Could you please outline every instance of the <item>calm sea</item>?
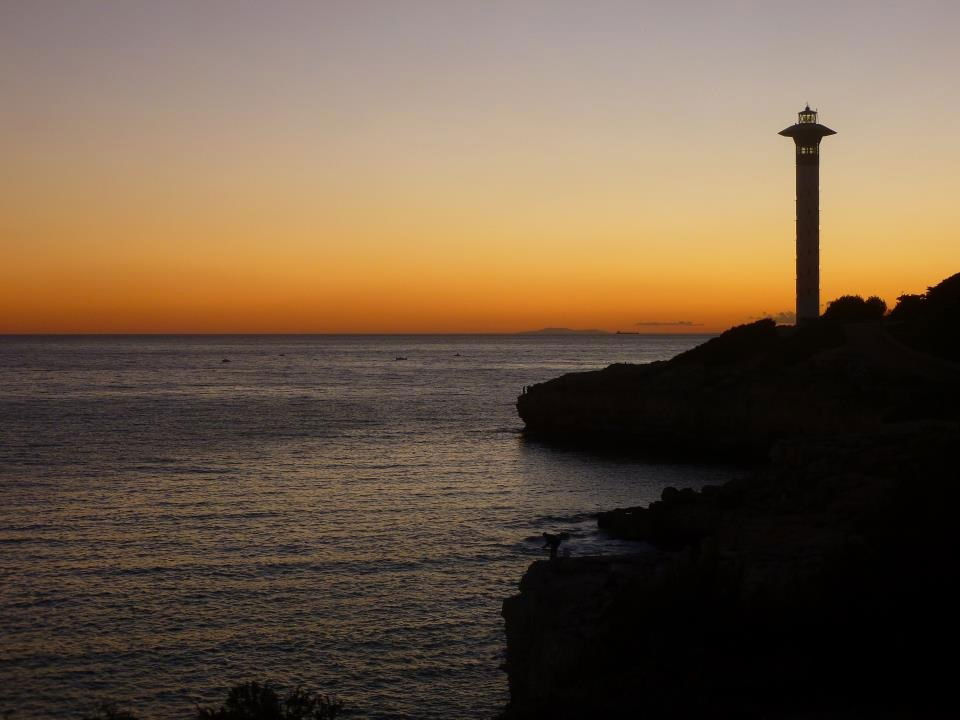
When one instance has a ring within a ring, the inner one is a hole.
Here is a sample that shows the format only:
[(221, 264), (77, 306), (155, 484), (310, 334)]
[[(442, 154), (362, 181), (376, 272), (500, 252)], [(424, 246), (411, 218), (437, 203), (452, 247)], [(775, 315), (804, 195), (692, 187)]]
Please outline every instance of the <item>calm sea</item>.
[(614, 552), (625, 547), (596, 533), (591, 512), (652, 501), (665, 486), (724, 481), (736, 473), (731, 468), (647, 463), (560, 450), (523, 439), (514, 404), (521, 387), (575, 370), (668, 358), (704, 339), (692, 336), (271, 336), (157, 337), (0, 337), (0, 713), (15, 708), (15, 718), (76, 717), (102, 698), (114, 698), (153, 718), (190, 717), (194, 703), (221, 700), (227, 687), (243, 680), (269, 678), (338, 694), (359, 718), (489, 718), (507, 700), (500, 607), (531, 561), (541, 556), (540, 532), (567, 531), (573, 554)]

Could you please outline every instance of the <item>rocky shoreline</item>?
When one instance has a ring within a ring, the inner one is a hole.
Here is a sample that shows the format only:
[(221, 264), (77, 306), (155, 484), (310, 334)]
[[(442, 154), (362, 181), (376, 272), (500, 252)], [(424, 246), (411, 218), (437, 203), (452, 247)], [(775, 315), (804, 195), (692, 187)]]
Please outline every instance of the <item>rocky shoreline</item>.
[(764, 322), (736, 329), (669, 362), (570, 375), (535, 387), (518, 400), (518, 409), (532, 432), (576, 440), (613, 436), (632, 448), (657, 444), (749, 458), (767, 454), (767, 464), (723, 486), (694, 490), (670, 488), (649, 508), (620, 508), (599, 514), (598, 526), (617, 537), (645, 541), (649, 550), (635, 555), (534, 562), (521, 581), (519, 594), (504, 601), (511, 701), (504, 718), (748, 717), (765, 718), (875, 717), (938, 717), (952, 706), (952, 664), (941, 659), (959, 637), (955, 608), (960, 600), (954, 524), (960, 493), (955, 447), (960, 447), (960, 367), (949, 352), (930, 352), (916, 323), (896, 318), (894, 324), (831, 323), (788, 335)]

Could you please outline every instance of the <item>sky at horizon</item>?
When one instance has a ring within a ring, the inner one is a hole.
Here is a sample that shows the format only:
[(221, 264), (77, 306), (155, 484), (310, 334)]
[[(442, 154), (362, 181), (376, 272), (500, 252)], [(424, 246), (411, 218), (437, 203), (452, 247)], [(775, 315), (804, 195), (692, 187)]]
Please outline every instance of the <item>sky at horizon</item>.
[(821, 299), (853, 292), (894, 300), (960, 271), (957, 137), (960, 2), (913, 2), (737, 2), (358, 0), (321, 2), (6, 0), (0, 4), (0, 145), (4, 161), (0, 181), (0, 332), (510, 332), (550, 326), (707, 332), (794, 307), (794, 175), (792, 142), (777, 135), (808, 101), (838, 134), (824, 141), (821, 169)]

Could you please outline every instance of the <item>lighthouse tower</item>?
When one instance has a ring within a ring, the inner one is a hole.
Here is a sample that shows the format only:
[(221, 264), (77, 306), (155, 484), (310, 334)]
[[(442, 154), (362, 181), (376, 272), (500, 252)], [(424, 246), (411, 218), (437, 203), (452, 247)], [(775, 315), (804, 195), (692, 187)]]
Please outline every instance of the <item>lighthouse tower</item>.
[(794, 139), (796, 148), (796, 321), (798, 325), (815, 320), (819, 315), (819, 152), (821, 139), (836, 132), (818, 123), (817, 112), (807, 105), (799, 114), (799, 122), (783, 130), (779, 134)]

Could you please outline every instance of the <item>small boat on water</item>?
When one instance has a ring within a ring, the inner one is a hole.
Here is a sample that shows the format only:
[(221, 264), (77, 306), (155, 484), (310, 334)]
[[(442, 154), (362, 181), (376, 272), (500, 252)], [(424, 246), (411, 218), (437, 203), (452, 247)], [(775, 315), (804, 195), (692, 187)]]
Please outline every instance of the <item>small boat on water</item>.
[(407, 360), (407, 357), (401, 356), (396, 356), (395, 359), (395, 361), (400, 361)]

